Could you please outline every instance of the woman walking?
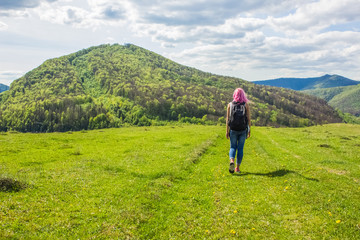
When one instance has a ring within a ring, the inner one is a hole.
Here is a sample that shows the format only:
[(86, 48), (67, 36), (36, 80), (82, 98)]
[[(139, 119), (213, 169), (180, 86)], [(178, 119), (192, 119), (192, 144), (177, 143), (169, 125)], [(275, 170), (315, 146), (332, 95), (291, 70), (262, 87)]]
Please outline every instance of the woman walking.
[[(237, 88), (234, 92), (233, 97), (233, 101), (229, 103), (227, 108), (226, 131), (226, 136), (228, 140), (230, 137), (230, 149), (229, 153), (230, 163), (229, 172), (232, 173), (236, 172), (240, 173), (240, 166), (242, 161), (243, 155), (243, 150), (246, 138), (250, 137), (251, 118), (250, 115), (249, 101), (246, 97), (244, 90), (241, 88)], [(236, 169), (235, 166), (235, 154), (236, 156)]]

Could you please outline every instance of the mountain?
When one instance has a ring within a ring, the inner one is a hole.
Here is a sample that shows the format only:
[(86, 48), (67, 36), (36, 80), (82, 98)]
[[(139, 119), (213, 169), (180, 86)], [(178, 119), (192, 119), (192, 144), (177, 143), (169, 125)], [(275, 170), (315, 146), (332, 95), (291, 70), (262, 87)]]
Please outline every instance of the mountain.
[(280, 87), (287, 88), (304, 92), (321, 98), (327, 101), (331, 106), (340, 110), (345, 113), (350, 113), (356, 116), (360, 116), (360, 105), (359, 98), (360, 100), (359, 90), (360, 88), (359, 81), (355, 81), (338, 75), (323, 75), (325, 76), (314, 78), (282, 78), (270, 80), (260, 81), (254, 81), (253, 83), (257, 84)]
[(307, 90), (303, 92), (317, 96), (325, 100), (332, 106), (340, 110), (345, 113), (350, 113), (355, 116), (360, 117), (360, 84), (353, 86), (338, 87), (319, 89)]
[(309, 78), (281, 78), (269, 80), (259, 81), (253, 81), (253, 83), (263, 85), (280, 87), (285, 88), (296, 90), (306, 90), (310, 89), (329, 88), (343, 86), (355, 85), (359, 84), (359, 82), (337, 75), (325, 75), (321, 77)]
[(9, 89), (9, 86), (5, 85), (0, 83), (0, 93), (5, 91)]
[(316, 97), (310, 97), (304, 93), (273, 87), (257, 85), (242, 79), (211, 74), (178, 64), (155, 53), (131, 44), (121, 45), (102, 45), (81, 50), (72, 54), (48, 60), (12, 83), (9, 91), (0, 94), (0, 131), (12, 130), (30, 132), (65, 131), (134, 125), (138, 126), (164, 124), (168, 121), (190, 122), (199, 124), (213, 122), (225, 123), (226, 105), (232, 100), (234, 88), (241, 87), (246, 91), (251, 102), (253, 124), (264, 126), (303, 126), (342, 121), (336, 111), (323, 100)]

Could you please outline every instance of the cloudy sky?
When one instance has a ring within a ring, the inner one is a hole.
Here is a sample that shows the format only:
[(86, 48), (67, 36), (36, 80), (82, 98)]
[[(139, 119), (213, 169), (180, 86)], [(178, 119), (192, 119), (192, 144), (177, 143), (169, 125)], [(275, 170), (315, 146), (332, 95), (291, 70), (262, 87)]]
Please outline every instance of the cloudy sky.
[(223, 75), (239, 77), (249, 81), (285, 77), (314, 77), (326, 74), (337, 74), (360, 81), (360, 0), (165, 0), (9, 0), (0, 0), (0, 83), (9, 85), (12, 81), (41, 64), (47, 59), (57, 57), (90, 47), (106, 43), (132, 43), (158, 53), (179, 63), (205, 71)]

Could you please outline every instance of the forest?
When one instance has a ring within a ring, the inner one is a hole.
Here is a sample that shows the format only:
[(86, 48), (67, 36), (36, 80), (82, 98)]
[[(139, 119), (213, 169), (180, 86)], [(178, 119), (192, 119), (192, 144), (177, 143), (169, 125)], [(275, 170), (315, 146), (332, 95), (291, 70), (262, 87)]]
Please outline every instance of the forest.
[(174, 62), (155, 53), (131, 44), (121, 45), (115, 44), (97, 46), (82, 50), (72, 54), (48, 60), (12, 83), (9, 90), (0, 94), (0, 131), (40, 132), (71, 131), (125, 126), (129, 125), (144, 126), (165, 124), (170, 121), (185, 122), (199, 124), (225, 124), (226, 105), (232, 100), (232, 94), (235, 88), (240, 87), (244, 89), (250, 101), (252, 120), (253, 125), (264, 126), (278, 126), (298, 127), (343, 121), (338, 113), (323, 100), (313, 96), (287, 89), (257, 85), (238, 78), (222, 76), (204, 72)]

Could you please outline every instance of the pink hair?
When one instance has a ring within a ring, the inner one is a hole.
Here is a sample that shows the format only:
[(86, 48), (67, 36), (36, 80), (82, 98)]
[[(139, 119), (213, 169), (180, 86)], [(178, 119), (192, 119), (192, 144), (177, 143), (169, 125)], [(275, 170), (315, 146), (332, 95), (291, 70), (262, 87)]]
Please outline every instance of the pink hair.
[(244, 91), (242, 88), (237, 88), (234, 92), (233, 96), (233, 100), (236, 102), (240, 102), (240, 103), (244, 102), (248, 102), (250, 100), (248, 100)]

